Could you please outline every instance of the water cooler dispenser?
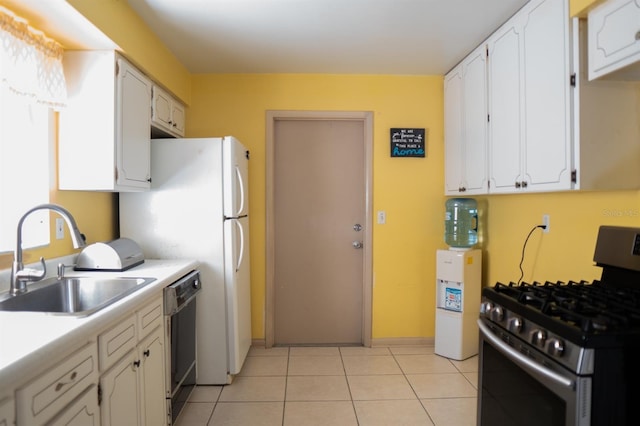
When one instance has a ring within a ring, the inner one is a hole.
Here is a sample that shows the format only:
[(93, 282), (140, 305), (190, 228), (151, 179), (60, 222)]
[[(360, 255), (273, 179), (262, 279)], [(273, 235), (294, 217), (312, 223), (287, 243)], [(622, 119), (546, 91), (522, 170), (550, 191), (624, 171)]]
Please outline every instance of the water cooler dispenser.
[(478, 353), (478, 331), (477, 322), (480, 307), (482, 251), (474, 248), (478, 241), (477, 205), (475, 200), (467, 198), (453, 198), (446, 201), (444, 241), (452, 248), (437, 251), (436, 272), (436, 307), (435, 354), (457, 360), (463, 360)]
[(478, 332), (477, 321), (479, 314), (481, 287), (481, 250), (476, 249), (462, 251), (458, 250), (437, 250), (436, 277), (436, 305), (435, 353), (445, 357), (457, 360), (463, 360), (478, 353)]

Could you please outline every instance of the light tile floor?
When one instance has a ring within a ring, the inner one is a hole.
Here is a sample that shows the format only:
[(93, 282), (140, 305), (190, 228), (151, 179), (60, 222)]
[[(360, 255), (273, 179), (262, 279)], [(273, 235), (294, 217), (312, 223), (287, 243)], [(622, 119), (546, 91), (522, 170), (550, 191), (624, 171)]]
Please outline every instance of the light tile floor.
[(241, 372), (229, 386), (200, 386), (195, 389), (187, 405), (177, 421), (177, 426), (351, 426), (404, 425), (463, 426), (476, 424), (477, 355), (461, 362), (434, 355), (432, 347), (298, 347), (269, 349), (252, 347)]

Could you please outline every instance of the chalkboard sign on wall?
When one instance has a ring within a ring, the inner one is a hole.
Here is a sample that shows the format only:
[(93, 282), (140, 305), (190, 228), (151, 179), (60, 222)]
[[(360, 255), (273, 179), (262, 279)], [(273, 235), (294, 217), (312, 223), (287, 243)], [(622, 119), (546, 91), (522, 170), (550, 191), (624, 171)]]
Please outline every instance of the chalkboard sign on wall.
[(426, 153), (426, 136), (424, 128), (390, 128), (390, 139), (391, 157), (425, 157)]

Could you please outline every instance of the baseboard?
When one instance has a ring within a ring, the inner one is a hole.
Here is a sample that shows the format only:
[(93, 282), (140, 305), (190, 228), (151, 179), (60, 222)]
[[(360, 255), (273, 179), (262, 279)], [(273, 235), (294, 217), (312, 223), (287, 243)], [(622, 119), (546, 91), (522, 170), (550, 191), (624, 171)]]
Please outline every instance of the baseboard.
[(428, 346), (433, 347), (435, 343), (435, 337), (402, 337), (400, 338), (372, 338), (371, 343), (371, 347), (384, 347), (407, 346)]
[(252, 345), (250, 346), (257, 347), (265, 347), (266, 343), (266, 341), (263, 337), (262, 339), (252, 339)]
[[(382, 347), (405, 346), (426, 346), (433, 347), (435, 344), (435, 337), (403, 337), (401, 338), (375, 338), (371, 339), (371, 347)], [(252, 339), (252, 347), (265, 347), (267, 341), (264, 339)]]

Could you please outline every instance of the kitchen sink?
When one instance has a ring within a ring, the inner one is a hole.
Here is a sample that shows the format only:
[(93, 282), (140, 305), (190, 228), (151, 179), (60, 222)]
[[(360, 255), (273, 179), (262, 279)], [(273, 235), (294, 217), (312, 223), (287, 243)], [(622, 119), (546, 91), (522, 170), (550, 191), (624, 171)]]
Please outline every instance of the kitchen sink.
[(54, 277), (27, 286), (27, 292), (12, 296), (7, 293), (0, 296), (0, 311), (16, 311), (39, 312), (78, 316), (87, 316), (100, 310), (144, 287), (155, 280), (155, 278), (139, 278), (117, 277), (110, 278), (88, 277), (66, 277), (58, 279)]

